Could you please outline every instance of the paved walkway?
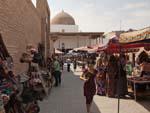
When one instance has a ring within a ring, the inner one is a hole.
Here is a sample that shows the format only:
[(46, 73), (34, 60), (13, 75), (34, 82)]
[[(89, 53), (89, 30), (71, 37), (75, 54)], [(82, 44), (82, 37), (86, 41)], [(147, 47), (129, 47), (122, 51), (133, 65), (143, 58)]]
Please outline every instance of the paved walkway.
[[(58, 87), (54, 87), (51, 92), (50, 95), (47, 99), (40, 103), (41, 112), (39, 113), (86, 113), (85, 104), (85, 99), (83, 95), (83, 88), (82, 90), (83, 84), (83, 80), (82, 82), (79, 78), (79, 75), (82, 73), (78, 71), (74, 73), (72, 72), (68, 72), (64, 71), (62, 75), (62, 85)], [(117, 99), (112, 99), (107, 97), (95, 96), (94, 99), (94, 101), (92, 105), (92, 113), (117, 113)], [(150, 101), (141, 101), (140, 103), (136, 102), (133, 100), (121, 100), (121, 108), (120, 113), (150, 113)]]

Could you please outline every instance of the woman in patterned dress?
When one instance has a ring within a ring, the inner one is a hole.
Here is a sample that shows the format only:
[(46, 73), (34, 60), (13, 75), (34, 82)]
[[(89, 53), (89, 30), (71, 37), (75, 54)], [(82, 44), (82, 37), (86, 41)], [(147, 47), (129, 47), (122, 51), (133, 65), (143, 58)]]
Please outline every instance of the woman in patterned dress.
[(99, 95), (104, 96), (106, 92), (106, 79), (105, 66), (104, 67), (103, 62), (101, 58), (97, 61), (97, 65), (96, 68), (98, 72), (97, 74), (96, 81), (97, 95)]

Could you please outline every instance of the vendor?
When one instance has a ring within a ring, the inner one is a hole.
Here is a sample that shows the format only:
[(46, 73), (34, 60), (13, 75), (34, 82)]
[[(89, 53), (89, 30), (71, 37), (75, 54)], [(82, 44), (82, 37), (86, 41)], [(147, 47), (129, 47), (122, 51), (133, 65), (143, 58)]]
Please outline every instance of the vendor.
[(150, 78), (150, 62), (148, 57), (144, 57), (146, 58), (143, 58), (143, 60), (141, 64), (140, 63), (141, 71), (141, 77), (145, 76), (149, 76)]
[(125, 65), (127, 75), (130, 76), (132, 75), (133, 69), (133, 64), (130, 62), (129, 57), (130, 56), (126, 56), (126, 67)]
[[(140, 68), (141, 73), (140, 77), (146, 77), (144, 76), (150, 77), (150, 62), (148, 54), (146, 52), (142, 52), (139, 56), (139, 61), (138, 61)], [(141, 91), (145, 91), (147, 87), (147, 85), (148, 85), (149, 88), (150, 86), (150, 84), (140, 84), (136, 84), (136, 86), (137, 90)]]

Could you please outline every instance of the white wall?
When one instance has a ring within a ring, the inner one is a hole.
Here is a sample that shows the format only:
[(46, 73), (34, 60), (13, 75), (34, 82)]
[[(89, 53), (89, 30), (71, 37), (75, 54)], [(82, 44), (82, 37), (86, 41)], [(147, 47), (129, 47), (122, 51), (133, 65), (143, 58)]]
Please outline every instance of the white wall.
[(64, 32), (78, 32), (78, 25), (53, 25), (49, 26), (51, 27), (51, 32), (62, 32), (64, 29)]
[(65, 45), (65, 49), (71, 49), (84, 46), (91, 46), (96, 44), (96, 40), (92, 39), (89, 39), (89, 36), (61, 36), (61, 38), (60, 36), (58, 40), (56, 40), (56, 42), (54, 44), (54, 48), (58, 48), (61, 49), (62, 47), (62, 43), (66, 44)]

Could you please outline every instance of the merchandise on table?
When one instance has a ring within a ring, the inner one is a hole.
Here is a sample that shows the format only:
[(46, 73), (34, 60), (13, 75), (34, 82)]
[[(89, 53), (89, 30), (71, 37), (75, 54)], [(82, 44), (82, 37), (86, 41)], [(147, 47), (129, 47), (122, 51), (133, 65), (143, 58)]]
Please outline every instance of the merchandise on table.
[(128, 78), (129, 80), (142, 81), (150, 81), (150, 77), (131, 77), (133, 78)]

